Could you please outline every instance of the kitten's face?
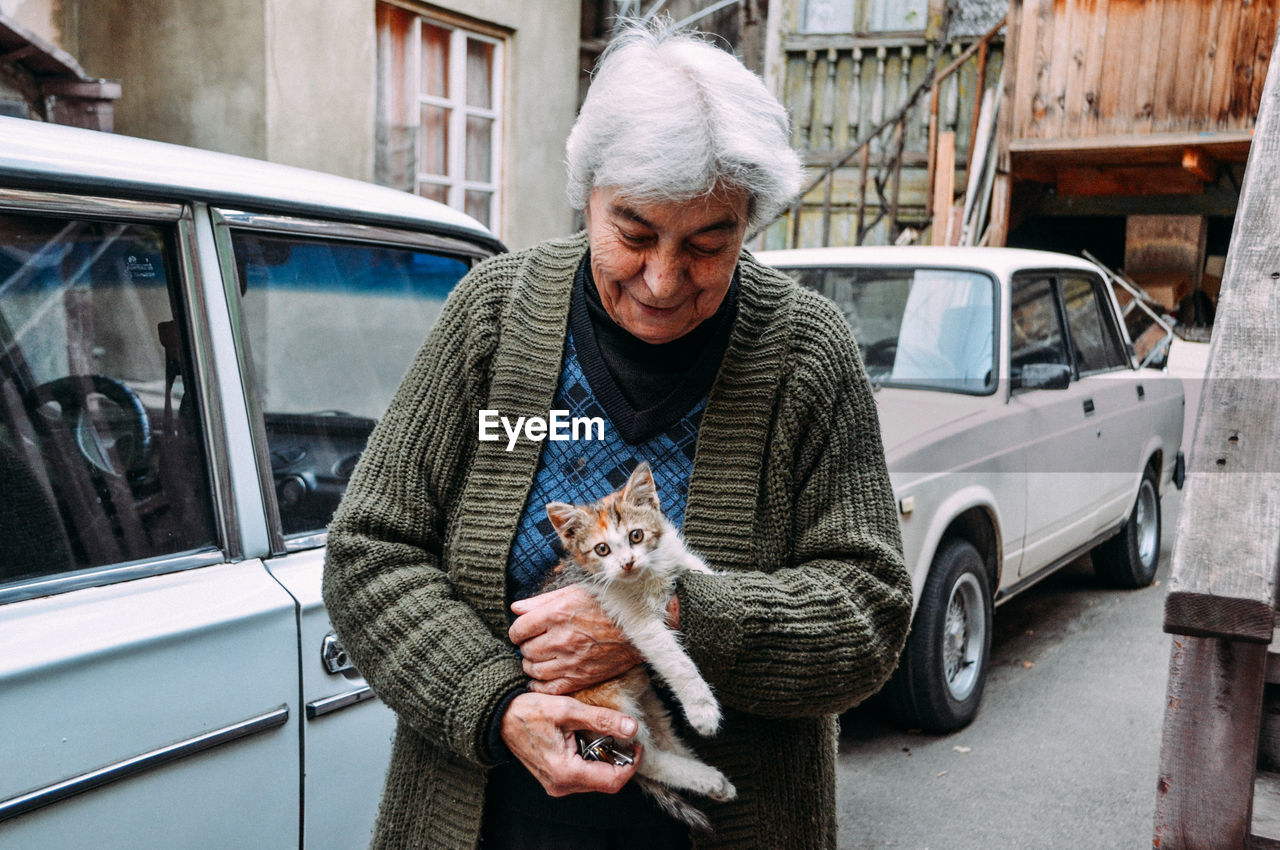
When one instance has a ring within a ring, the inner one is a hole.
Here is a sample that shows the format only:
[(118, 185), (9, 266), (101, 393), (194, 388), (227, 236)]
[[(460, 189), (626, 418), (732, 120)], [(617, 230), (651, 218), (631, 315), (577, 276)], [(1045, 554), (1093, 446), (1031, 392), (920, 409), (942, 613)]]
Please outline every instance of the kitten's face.
[(647, 464), (642, 462), (621, 489), (590, 505), (577, 506), (559, 502), (548, 503), (546, 510), (569, 556), (588, 573), (607, 582), (630, 579), (642, 573), (647, 564), (647, 557), (660, 543), (664, 525), (654, 483)]

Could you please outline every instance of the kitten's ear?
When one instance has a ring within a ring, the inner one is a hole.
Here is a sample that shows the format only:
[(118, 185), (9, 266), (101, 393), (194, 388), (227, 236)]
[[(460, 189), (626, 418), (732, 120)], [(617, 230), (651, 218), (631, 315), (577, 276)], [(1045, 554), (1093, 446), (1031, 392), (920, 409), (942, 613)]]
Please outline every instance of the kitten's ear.
[(660, 508), (656, 487), (650, 468), (647, 461), (642, 461), (631, 474), (623, 489), (622, 498), (625, 503), (641, 507), (650, 507), (656, 510)]
[(567, 539), (573, 537), (576, 532), (584, 527), (587, 515), (579, 508), (563, 502), (553, 502), (546, 505), (546, 512), (557, 532), (562, 538)]

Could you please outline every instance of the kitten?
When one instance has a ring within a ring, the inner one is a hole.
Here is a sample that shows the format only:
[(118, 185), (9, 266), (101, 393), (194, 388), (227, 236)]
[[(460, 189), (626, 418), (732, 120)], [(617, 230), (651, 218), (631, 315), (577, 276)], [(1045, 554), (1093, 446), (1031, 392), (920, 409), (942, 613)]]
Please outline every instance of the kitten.
[[(676, 529), (662, 512), (649, 465), (643, 461), (619, 490), (590, 505), (576, 506), (561, 502), (547, 503), (546, 510), (567, 552), (552, 574), (545, 590), (581, 583), (673, 692), (691, 726), (702, 735), (714, 734), (721, 722), (720, 704), (680, 643), (676, 632), (665, 624), (666, 608), (678, 577), (685, 572), (712, 573), (709, 567), (685, 546)], [(639, 728), (633, 740), (643, 745), (644, 754), (636, 779), (667, 813), (696, 828), (709, 831), (707, 817), (670, 789), (688, 790), (722, 802), (736, 797), (736, 790), (720, 771), (702, 762), (675, 733), (668, 711), (654, 690), (644, 666), (638, 666), (617, 677), (570, 695), (586, 703), (610, 708), (636, 718)]]

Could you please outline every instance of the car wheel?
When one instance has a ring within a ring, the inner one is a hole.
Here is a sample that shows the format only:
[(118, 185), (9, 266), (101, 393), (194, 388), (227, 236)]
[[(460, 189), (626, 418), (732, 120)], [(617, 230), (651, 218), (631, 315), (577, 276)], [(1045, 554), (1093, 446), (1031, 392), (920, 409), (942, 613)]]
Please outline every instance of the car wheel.
[(1155, 469), (1148, 467), (1143, 476), (1135, 502), (1128, 518), (1117, 534), (1095, 548), (1092, 555), (1095, 571), (1104, 584), (1114, 588), (1135, 589), (1149, 586), (1154, 579), (1159, 559), (1161, 531), (1161, 510)]
[(956, 539), (945, 543), (936, 555), (921, 596), (910, 635), (898, 667), (883, 693), (882, 704), (893, 721), (907, 728), (918, 728), (941, 733), (961, 729), (973, 719), (980, 703), (988, 666), (992, 618), (992, 601), (985, 563), (976, 548), (968, 541)]

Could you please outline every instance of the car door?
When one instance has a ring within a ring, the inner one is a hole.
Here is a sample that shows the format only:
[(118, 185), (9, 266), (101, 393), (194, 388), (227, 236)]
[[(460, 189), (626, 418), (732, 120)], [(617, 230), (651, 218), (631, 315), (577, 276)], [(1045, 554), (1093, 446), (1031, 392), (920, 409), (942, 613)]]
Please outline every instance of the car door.
[(229, 358), (230, 327), (219, 289), (201, 291), (201, 263), (194, 253), (199, 237), (189, 206), (0, 191), (0, 543), (0, 846), (33, 848), (296, 847), (299, 828), (297, 646), (294, 602), (256, 559), (243, 558), (237, 483), (253, 476), (253, 457), (228, 451), (227, 445), (248, 445), (248, 430), (236, 376), (217, 371)]
[(227, 263), (227, 287), (236, 300), (245, 372), (272, 538), (268, 570), (299, 602), (303, 719), (303, 844), (311, 849), (363, 847), (369, 842), (389, 758), (395, 719), (346, 659), (332, 631), (321, 597), (325, 530), (376, 420), (380, 417), (454, 285), (486, 250), (454, 238), (223, 210), (217, 214), (218, 240)]
[[(1073, 378), (1066, 389), (1034, 389), (1013, 387), (1010, 406), (1017, 411), (1018, 437), (1025, 449), (1027, 478), (1024, 552), (1019, 569), (1020, 576), (1032, 573), (1086, 544), (1092, 536), (1097, 484), (1094, 473), (1098, 460), (1098, 436), (1093, 423), (1097, 412), (1093, 386)], [(1026, 365), (1047, 364), (1070, 368), (1073, 362), (1056, 276), (1053, 272), (1034, 272), (1014, 276), (1011, 289), (1010, 372), (1013, 377)]]
[(1091, 453), (1090, 470), (1094, 484), (1090, 530), (1095, 535), (1111, 530), (1126, 517), (1130, 509), (1138, 476), (1144, 465), (1145, 435), (1151, 432), (1151, 417), (1146, 405), (1147, 394), (1141, 375), (1131, 368), (1101, 278), (1085, 272), (1064, 271), (1059, 277), (1077, 379), (1093, 409), (1088, 418), (1096, 439), (1096, 450)]

